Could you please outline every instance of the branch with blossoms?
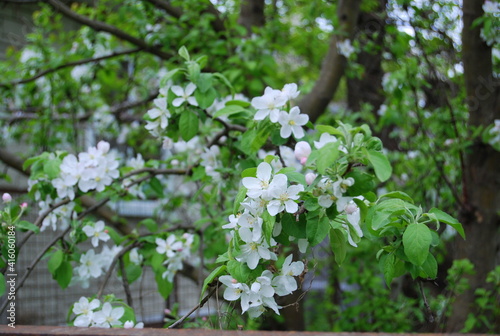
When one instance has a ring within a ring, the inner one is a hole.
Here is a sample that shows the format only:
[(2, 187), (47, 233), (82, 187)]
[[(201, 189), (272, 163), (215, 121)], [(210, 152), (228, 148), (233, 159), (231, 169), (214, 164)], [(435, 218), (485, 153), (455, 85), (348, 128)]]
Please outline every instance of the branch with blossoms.
[[(202, 269), (213, 269), (201, 288), (202, 294), (214, 283), (224, 285), (223, 298), (229, 302), (239, 301), (240, 311), (255, 319), (268, 311), (280, 315), (282, 298), (300, 290), (298, 281), (307, 271), (307, 252), (325, 240), (329, 240), (336, 262), (341, 265), (349, 248), (356, 248), (363, 238), (378, 239), (382, 245), (376, 256), (388, 286), (396, 276), (395, 265), (403, 265), (413, 277), (435, 278), (438, 266), (432, 254), (435, 244), (432, 231), (444, 222), (464, 234), (459, 222), (436, 208), (425, 212), (406, 194), (398, 191), (376, 196), (375, 185), (389, 179), (392, 172), (390, 163), (383, 151), (381, 142), (366, 125), (356, 127), (337, 121), (338, 126), (314, 125), (295, 103), (300, 94), (297, 84), (289, 83), (279, 89), (265, 88), (262, 96), (249, 98), (236, 94), (229, 80), (219, 73), (202, 72), (201, 58), (192, 58), (184, 47), (178, 53), (185, 61), (184, 65), (165, 74), (159, 93), (144, 116), (144, 127), (162, 148), (161, 159), (145, 161), (139, 153), (123, 164), (105, 140), (77, 155), (64, 152), (46, 153), (27, 161), (31, 168), (30, 193), (41, 206), (41, 229), (63, 230), (63, 234), (42, 252), (48, 257), (49, 270), (62, 288), (74, 282), (87, 286), (90, 280), (105, 276), (96, 298), (82, 298), (70, 309), (74, 316), (68, 323), (83, 327), (123, 327), (126, 322), (137, 323), (132, 307), (111, 296), (104, 296), (104, 290), (117, 262), (130, 304), (129, 285), (141, 277), (144, 267), (151, 267), (159, 293), (165, 300), (173, 290), (174, 277), (184, 269), (187, 260)], [(100, 221), (85, 220), (75, 200), (90, 193), (99, 193), (102, 205), (117, 197), (131, 199), (157, 199), (160, 206), (157, 216), (140, 221), (137, 230), (122, 236)], [(295, 261), (291, 246), (297, 246), (303, 258)], [(90, 240), (93, 247), (85, 252), (78, 244)], [(71, 231), (68, 244), (63, 243), (65, 234)], [(189, 314), (171, 326), (182, 324)], [(201, 249), (199, 262), (194, 252)], [(51, 205), (60, 203), (59, 207), (50, 210)]]

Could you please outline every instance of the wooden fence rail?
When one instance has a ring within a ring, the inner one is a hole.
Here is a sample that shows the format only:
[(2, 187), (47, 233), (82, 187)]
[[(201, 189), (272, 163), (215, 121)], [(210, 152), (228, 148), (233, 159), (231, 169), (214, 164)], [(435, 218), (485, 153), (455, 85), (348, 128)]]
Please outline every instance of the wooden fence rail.
[(170, 336), (368, 336), (372, 335), (377, 336), (391, 335), (404, 336), (462, 336), (465, 334), (405, 334), (401, 333), (397, 334), (385, 333), (352, 333), (314, 332), (282, 331), (229, 331), (196, 329), (154, 329), (150, 328), (140, 329), (112, 329), (90, 328), (67, 327), (51, 326), (16, 326), (14, 329), (5, 325), (0, 325), (0, 335), (22, 336), (57, 336), (61, 335), (76, 336), (163, 336), (167, 335)]

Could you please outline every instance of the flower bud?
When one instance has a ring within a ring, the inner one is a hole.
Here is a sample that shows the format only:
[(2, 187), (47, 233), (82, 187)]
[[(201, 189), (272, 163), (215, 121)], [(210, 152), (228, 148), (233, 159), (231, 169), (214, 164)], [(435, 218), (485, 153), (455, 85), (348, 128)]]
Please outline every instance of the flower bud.
[(100, 141), (97, 145), (97, 149), (103, 153), (104, 154), (108, 153), (108, 152), (110, 148), (110, 144), (108, 142), (104, 141)]
[(28, 207), (28, 203), (27, 202), (23, 202), (20, 206), (23, 210), (24, 209)]
[(308, 157), (311, 153), (311, 149), (310, 144), (304, 141), (301, 141), (296, 144), (294, 152), (295, 156), (300, 162), (303, 166), (306, 162)]
[(317, 174), (311, 173), (307, 173), (305, 176), (306, 183), (309, 185), (311, 185), (316, 178), (317, 176)]
[(345, 210), (346, 214), (350, 215), (357, 211), (358, 209), (357, 205), (354, 203), (349, 203), (345, 208)]
[(10, 203), (12, 200), (12, 198), (10, 194), (6, 193), (5, 193), (2, 195), (2, 199), (4, 203)]

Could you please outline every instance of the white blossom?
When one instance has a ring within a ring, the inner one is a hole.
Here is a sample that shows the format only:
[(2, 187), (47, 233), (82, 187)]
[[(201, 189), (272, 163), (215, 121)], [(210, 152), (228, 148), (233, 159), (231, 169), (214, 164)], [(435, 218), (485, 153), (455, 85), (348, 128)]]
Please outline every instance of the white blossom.
[(190, 83), (184, 88), (176, 85), (171, 87), (172, 92), (178, 97), (173, 100), (172, 103), (173, 106), (177, 107), (181, 106), (184, 102), (188, 102), (189, 104), (194, 106), (198, 106), (198, 104), (195, 97), (191, 96), (196, 89), (197, 87), (194, 83)]
[(251, 104), (257, 111), (254, 117), (254, 120), (264, 120), (269, 115), (271, 122), (277, 122), (279, 117), (280, 107), (282, 107), (286, 104), (287, 98), (280, 90), (275, 90), (267, 86), (265, 90), (263, 96), (252, 98)]
[(94, 226), (90, 225), (87, 225), (82, 229), (89, 238), (91, 238), (91, 242), (94, 247), (97, 247), (99, 243), (99, 239), (105, 242), (110, 239), (110, 237), (106, 231), (105, 229), (105, 225), (103, 221), (99, 221), (94, 224)]
[(280, 134), (281, 137), (286, 139), (293, 133), (294, 137), (297, 139), (303, 138), (305, 134), (302, 127), (307, 123), (309, 119), (308, 115), (300, 113), (299, 107), (294, 107), (290, 110), (290, 114), (282, 110), (279, 115), (278, 121), (281, 125)]

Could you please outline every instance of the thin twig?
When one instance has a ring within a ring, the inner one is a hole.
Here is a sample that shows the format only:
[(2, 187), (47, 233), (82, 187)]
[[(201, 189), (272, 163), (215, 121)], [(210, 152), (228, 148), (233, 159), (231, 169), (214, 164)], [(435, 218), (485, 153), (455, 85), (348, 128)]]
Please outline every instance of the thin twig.
[(217, 283), (207, 295), (201, 300), (199, 304), (194, 307), (186, 314), (177, 321), (168, 327), (168, 329), (172, 329), (176, 328), (182, 324), (191, 314), (202, 307), (210, 298), (214, 294), (215, 294), (221, 284), (221, 283), (217, 281)]
[(123, 255), (132, 249), (140, 245), (141, 244), (137, 241), (123, 248), (115, 256), (112, 261), (104, 278), (104, 282), (101, 285), (97, 294), (97, 297), (100, 299), (105, 288), (107, 284), (108, 283), (116, 263)]
[(119, 259), (119, 264), (122, 277), (122, 282), (126, 296), (127, 300), (127, 304), (133, 309), (133, 303), (129, 282), (126, 273), (125, 266), (123, 261), (123, 257), (122, 255)]
[(166, 60), (170, 59), (172, 56), (171, 54), (163, 51), (158, 47), (149, 45), (142, 39), (132, 36), (116, 27), (103, 22), (91, 19), (83, 15), (78, 14), (72, 10), (62, 2), (58, 0), (46, 0), (46, 2), (52, 6), (57, 11), (61, 12), (65, 16), (84, 25), (88, 26), (98, 31), (103, 31), (111, 34), (118, 38), (129, 42), (139, 47), (145, 51)]
[(435, 322), (435, 318), (433, 313), (428, 303), (422, 284), (422, 280), (419, 280), (418, 282), (420, 291), (424, 302), (424, 304), (426, 311), (427, 319), (429, 323), (433, 323)]
[(40, 72), (33, 76), (25, 79), (22, 79), (8, 83), (0, 83), (0, 87), (6, 87), (13, 86), (30, 82), (54, 72), (61, 70), (68, 67), (72, 67), (85, 64), (98, 62), (104, 60), (124, 55), (135, 53), (140, 51), (144, 48), (137, 48), (131, 49), (123, 51), (114, 52), (110, 54), (99, 57), (93, 58), (89, 58), (71, 62), (66, 63), (53, 68), (48, 69)]

